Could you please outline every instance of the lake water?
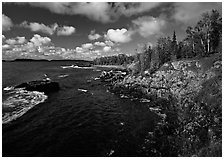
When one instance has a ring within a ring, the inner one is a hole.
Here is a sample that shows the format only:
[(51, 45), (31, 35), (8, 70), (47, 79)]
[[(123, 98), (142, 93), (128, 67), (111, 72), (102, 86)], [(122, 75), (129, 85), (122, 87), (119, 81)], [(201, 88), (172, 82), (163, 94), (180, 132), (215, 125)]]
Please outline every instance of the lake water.
[[(3, 96), (3, 117), (2, 136), (3, 156), (55, 156), (59, 157), (68, 156), (146, 156), (142, 150), (145, 137), (152, 130), (157, 119), (157, 115), (149, 111), (147, 104), (124, 99), (109, 92), (105, 84), (96, 79), (100, 74), (103, 69), (95, 68), (91, 69), (69, 68), (63, 69), (61, 66), (77, 65), (73, 62), (57, 62), (3, 62), (2, 78)], [(59, 82), (60, 90), (47, 96), (39, 92), (27, 92), (23, 90), (16, 90), (12, 87), (24, 82), (42, 79), (45, 73), (51, 80)]]

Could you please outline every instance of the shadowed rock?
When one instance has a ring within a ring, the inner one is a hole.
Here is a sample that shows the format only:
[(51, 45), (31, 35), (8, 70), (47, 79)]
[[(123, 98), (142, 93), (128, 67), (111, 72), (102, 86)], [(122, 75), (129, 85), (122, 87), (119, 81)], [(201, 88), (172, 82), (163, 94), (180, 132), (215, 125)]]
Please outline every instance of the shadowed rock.
[(35, 91), (44, 92), (46, 94), (50, 94), (48, 93), (54, 92), (59, 90), (59, 84), (57, 82), (53, 82), (49, 80), (35, 80), (37, 81), (32, 81), (24, 83), (21, 84), (16, 86), (15, 88), (24, 88), (28, 91)]

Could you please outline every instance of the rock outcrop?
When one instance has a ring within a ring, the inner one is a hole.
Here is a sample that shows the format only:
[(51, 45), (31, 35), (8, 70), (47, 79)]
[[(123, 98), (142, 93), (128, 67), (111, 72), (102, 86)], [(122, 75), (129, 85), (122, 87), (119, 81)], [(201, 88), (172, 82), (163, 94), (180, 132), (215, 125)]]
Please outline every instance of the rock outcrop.
[[(142, 99), (146, 99), (150, 100), (149, 106), (157, 109), (159, 114), (166, 114), (160, 117), (164, 118), (160, 121), (149, 139), (151, 141), (163, 140), (163, 141), (156, 151), (160, 153), (169, 153), (166, 149), (162, 149), (162, 145), (166, 144), (170, 147), (177, 148), (177, 150), (181, 149), (181, 152), (176, 152), (182, 156), (191, 156), (193, 155), (200, 156), (207, 147), (212, 148), (211, 153), (214, 153), (215, 149), (220, 147), (220, 143), (222, 131), (222, 84), (222, 59), (220, 54), (215, 54), (210, 57), (199, 59), (190, 59), (166, 63), (152, 74), (148, 74), (144, 76), (138, 75), (126, 75), (118, 80), (114, 79), (114, 74), (109, 73), (107, 81), (112, 81), (110, 88), (114, 93), (141, 100)], [(145, 147), (155, 147), (150, 143), (146, 143)], [(159, 132), (160, 136), (156, 136)]]
[(35, 91), (44, 92), (46, 94), (50, 94), (48, 93), (54, 92), (59, 90), (59, 83), (51, 81), (52, 80), (38, 80), (34, 81), (26, 82), (16, 86), (15, 88), (25, 88), (25, 90), (30, 91)]
[(101, 73), (100, 78), (102, 81), (109, 82), (118, 81), (123, 80), (128, 73), (128, 72), (124, 70), (120, 71), (122, 70), (112, 70), (108, 72), (104, 71)]

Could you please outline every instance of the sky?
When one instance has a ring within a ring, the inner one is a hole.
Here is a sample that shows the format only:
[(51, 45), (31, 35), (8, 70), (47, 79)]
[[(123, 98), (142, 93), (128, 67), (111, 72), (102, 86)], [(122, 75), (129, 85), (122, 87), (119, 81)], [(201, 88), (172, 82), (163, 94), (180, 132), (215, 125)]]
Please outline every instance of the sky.
[(19, 58), (59, 60), (62, 59), (75, 59), (92, 60), (98, 57), (116, 55), (121, 53), (129, 55), (135, 54), (137, 49), (144, 44), (155, 46), (156, 42), (159, 37), (169, 36), (172, 37), (174, 30), (179, 41), (185, 38), (186, 34), (185, 31), (188, 26), (194, 26), (200, 18), (202, 13), (216, 9), (221, 13), (221, 2), (208, 3), (202, 2), (124, 2), (114, 2), (112, 3), (104, 2), (24, 2), (11, 3), (7, 2), (2, 4), (2, 59), (9, 60)]

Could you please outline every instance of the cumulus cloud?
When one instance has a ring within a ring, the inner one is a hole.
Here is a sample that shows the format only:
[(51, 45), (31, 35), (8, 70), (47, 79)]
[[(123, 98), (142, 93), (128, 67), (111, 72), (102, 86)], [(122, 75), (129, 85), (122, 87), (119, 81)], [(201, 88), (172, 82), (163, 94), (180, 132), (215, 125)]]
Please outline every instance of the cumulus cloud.
[[(22, 37), (18, 37), (9, 39), (5, 39), (11, 44), (4, 43), (2, 47), (3, 59), (27, 58), (36, 59), (82, 59), (91, 60), (97, 57), (105, 56), (116, 55), (121, 51), (119, 50), (121, 49), (106, 45), (104, 42), (86, 43), (74, 49), (67, 49), (59, 47), (55, 47), (50, 38), (46, 37), (43, 37), (37, 34), (36, 34), (28, 41), (26, 40), (23, 44), (22, 42), (24, 38)], [(99, 44), (101, 46), (96, 49), (95, 44)]]
[(98, 42), (98, 41), (94, 43), (94, 45), (104, 47), (102, 46), (106, 46), (107, 45), (103, 42)]
[(40, 35), (36, 34), (29, 40), (36, 46), (39, 46), (49, 44), (51, 41), (51, 39), (47, 37), (41, 37)]
[(175, 8), (175, 12), (173, 16), (174, 19), (181, 22), (190, 24), (191, 25), (197, 22), (200, 17), (202, 13), (209, 11), (212, 9), (217, 9), (221, 11), (222, 6), (221, 2), (212, 2), (204, 3), (206, 2), (200, 3), (202, 2), (186, 3), (182, 2), (180, 3), (176, 3), (174, 4)]
[(25, 37), (18, 37), (14, 38), (6, 39), (4, 43), (5, 43), (2, 47), (3, 58), (6, 59), (25, 58), (35, 58), (33, 59), (40, 58), (44, 58), (42, 53), (47, 51), (46, 47), (47, 48), (51, 43), (49, 42), (51, 41), (50, 38), (46, 37), (41, 37), (40, 35), (36, 34), (27, 42), (27, 41)]
[(60, 35), (66, 36), (70, 35), (74, 33), (76, 29), (74, 27), (70, 26), (64, 26), (62, 27), (58, 27), (57, 31), (57, 35), (61, 36)]
[(80, 53), (84, 51), (82, 47), (76, 47), (75, 50), (77, 53)]
[[(115, 47), (115, 46), (112, 41), (106, 40), (105, 42), (101, 42), (97, 41), (93, 43), (86, 43), (79, 46), (74, 49), (77, 56), (75, 56), (84, 59), (92, 59), (103, 56), (107, 56), (116, 55), (120, 53), (120, 49)], [(109, 44), (111, 45), (106, 45)], [(99, 47), (96, 47), (97, 46)]]
[(106, 39), (105, 44), (109, 46), (114, 46), (114, 43), (112, 41), (108, 40), (107, 41)]
[(87, 44), (82, 44), (82, 48), (85, 49), (89, 49), (93, 48), (93, 44), (91, 43), (85, 43)]
[(31, 31), (36, 32), (41, 32), (51, 35), (53, 35), (54, 32), (57, 25), (58, 24), (55, 24), (51, 26), (50, 27), (45, 25), (46, 24), (40, 23), (42, 24), (35, 22), (27, 23), (29, 22), (25, 21), (20, 25), (25, 28), (29, 28)]
[(6, 31), (10, 30), (13, 25), (12, 20), (7, 16), (3, 14), (2, 15), (2, 31)]
[(2, 35), (2, 45), (4, 43), (6, 39), (5, 35)]
[(111, 47), (109, 46), (105, 46), (103, 49), (104, 52), (107, 52), (111, 50)]
[(10, 45), (12, 45), (16, 44), (16, 40), (14, 39), (7, 39), (5, 42)]
[(110, 40), (114, 42), (121, 43), (126, 43), (130, 41), (131, 41), (131, 35), (134, 33), (131, 31), (126, 30), (128, 29), (123, 28), (122, 29), (118, 29), (114, 30), (115, 29), (110, 29), (107, 31), (106, 38), (108, 38)]
[(17, 38), (13, 38), (5, 40), (5, 43), (9, 44), (9, 45), (22, 44), (26, 42), (26, 38), (24, 37), (15, 37)]
[(52, 24), (53, 25), (48, 26), (42, 23), (33, 22), (29, 23), (26, 21), (25, 21), (21, 23), (20, 26), (25, 28), (29, 28), (31, 31), (36, 32), (41, 32), (47, 34), (52, 35), (56, 33), (59, 36), (63, 35), (64, 36), (68, 36), (74, 33), (76, 29), (74, 27), (70, 26), (60, 26), (56, 23)]
[(137, 31), (138, 31), (140, 35), (144, 37), (148, 37), (152, 35), (159, 34), (161, 33), (161, 29), (165, 26), (165, 20), (159, 18), (155, 18), (151, 16), (142, 16), (144, 17), (140, 17), (132, 21), (132, 22), (135, 26)]
[(6, 44), (4, 44), (3, 46), (2, 44), (2, 49), (5, 50), (10, 48), (10, 45)]
[(26, 38), (24, 37), (17, 37), (17, 42), (20, 44), (22, 44), (26, 42)]
[(89, 40), (96, 40), (100, 38), (102, 36), (99, 34), (95, 33), (95, 30), (92, 30), (88, 36)]
[(11, 45), (10, 45), (6, 43), (2, 45), (2, 55), (3, 59), (9, 59), (22, 58), (41, 59), (76, 59), (77, 55), (75, 52), (75, 49), (67, 49), (59, 47), (55, 47), (51, 41), (51, 39), (47, 37), (41, 37), (40, 35), (36, 34), (27, 42), (27, 41), (23, 43), (22, 44), (23, 38), (19, 37), (21, 38), (16, 37), (16, 38), (7, 39)]

